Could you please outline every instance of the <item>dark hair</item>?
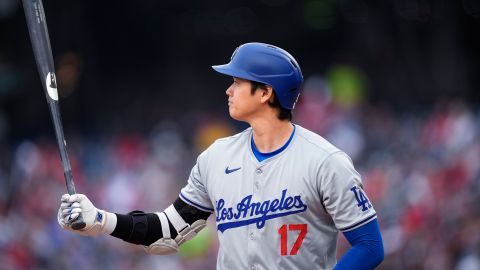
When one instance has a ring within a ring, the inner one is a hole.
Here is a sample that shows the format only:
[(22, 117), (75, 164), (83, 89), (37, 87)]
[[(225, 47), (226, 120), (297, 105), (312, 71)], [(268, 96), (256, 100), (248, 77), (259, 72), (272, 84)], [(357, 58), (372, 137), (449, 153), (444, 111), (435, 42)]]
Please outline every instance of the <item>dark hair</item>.
[[(287, 120), (291, 121), (292, 119), (292, 111), (281, 107), (280, 103), (274, 91), (273, 94), (273, 101), (268, 100), (268, 105), (273, 108), (277, 108), (278, 109), (278, 113), (277, 115), (278, 119), (283, 120)], [(257, 89), (259, 88), (265, 90), (266, 90), (266, 84), (254, 81), (251, 81), (251, 95), (254, 95)]]

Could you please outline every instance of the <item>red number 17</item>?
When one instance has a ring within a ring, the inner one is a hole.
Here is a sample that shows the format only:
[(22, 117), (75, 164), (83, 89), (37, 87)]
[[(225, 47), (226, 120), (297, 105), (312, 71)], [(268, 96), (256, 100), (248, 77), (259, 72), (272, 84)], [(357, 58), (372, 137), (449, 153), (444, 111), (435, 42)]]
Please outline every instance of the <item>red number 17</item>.
[[(280, 248), (280, 252), (282, 256), (292, 255), (296, 255), (307, 233), (307, 224), (287, 224), (283, 224), (278, 231), (280, 235), (281, 244)], [(290, 254), (288, 254), (287, 247), (287, 235), (288, 231), (300, 231), (300, 232), (290, 252)]]

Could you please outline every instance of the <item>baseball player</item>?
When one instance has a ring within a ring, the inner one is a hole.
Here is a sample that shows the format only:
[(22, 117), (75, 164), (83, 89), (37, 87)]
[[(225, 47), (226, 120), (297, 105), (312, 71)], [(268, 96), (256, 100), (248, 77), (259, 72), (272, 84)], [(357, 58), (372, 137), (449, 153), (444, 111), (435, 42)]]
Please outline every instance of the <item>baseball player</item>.
[[(247, 43), (238, 47), (233, 54), (230, 63), (212, 67), (218, 72), (232, 77), (233, 81), (226, 91), (230, 116), (234, 119), (248, 123), (250, 127), (239, 134), (217, 140), (199, 156), (185, 187), (181, 189), (178, 199), (162, 212), (150, 213), (135, 211), (125, 214), (112, 213), (96, 208), (84, 194), (62, 195), (57, 221), (64, 229), (83, 235), (94, 236), (100, 234), (108, 234), (134, 244), (142, 245), (148, 254), (170, 254), (178, 251), (179, 246), (193, 237), (205, 226), (207, 218), (213, 213), (216, 220), (216, 227), (220, 244), (217, 261), (217, 269), (374, 269), (383, 259), (383, 244), (376, 217), (376, 213), (362, 186), (361, 178), (347, 155), (320, 136), (292, 122), (292, 111), (299, 95), (303, 78), (299, 65), (289, 53), (278, 47), (261, 43)], [(345, 235), (353, 247), (341, 258), (336, 261), (336, 244), (339, 230)], [(81, 213), (87, 226), (80, 230), (73, 230), (70, 225)]]

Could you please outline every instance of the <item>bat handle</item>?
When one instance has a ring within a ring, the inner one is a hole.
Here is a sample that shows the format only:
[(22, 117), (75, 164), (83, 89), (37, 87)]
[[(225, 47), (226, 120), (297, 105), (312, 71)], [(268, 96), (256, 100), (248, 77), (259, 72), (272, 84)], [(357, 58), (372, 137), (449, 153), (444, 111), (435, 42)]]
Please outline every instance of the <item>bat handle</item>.
[[(67, 190), (70, 195), (72, 195), (76, 193), (74, 184), (73, 180), (73, 176), (70, 168), (69, 170), (65, 171), (65, 177), (67, 186)], [(79, 230), (83, 229), (86, 225), (86, 224), (81, 213), (80, 213), (78, 217), (72, 222), (71, 223), (71, 228), (75, 230)]]
[(71, 224), (71, 228), (75, 230), (79, 230), (83, 229), (86, 225), (85, 220), (84, 222), (83, 217), (80, 212), (80, 214)]

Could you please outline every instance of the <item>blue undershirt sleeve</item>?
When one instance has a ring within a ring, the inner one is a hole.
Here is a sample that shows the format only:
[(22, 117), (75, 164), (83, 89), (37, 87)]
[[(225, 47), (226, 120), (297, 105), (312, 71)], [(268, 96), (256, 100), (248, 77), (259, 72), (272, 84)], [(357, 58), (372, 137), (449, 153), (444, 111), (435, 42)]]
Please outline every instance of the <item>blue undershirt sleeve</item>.
[(384, 252), (383, 243), (377, 219), (375, 219), (370, 222), (360, 227), (350, 231), (344, 232), (344, 235), (352, 246), (342, 257), (334, 268), (334, 270), (348, 270), (352, 269), (361, 270), (369, 270), (373, 269), (383, 261), (384, 257)]

